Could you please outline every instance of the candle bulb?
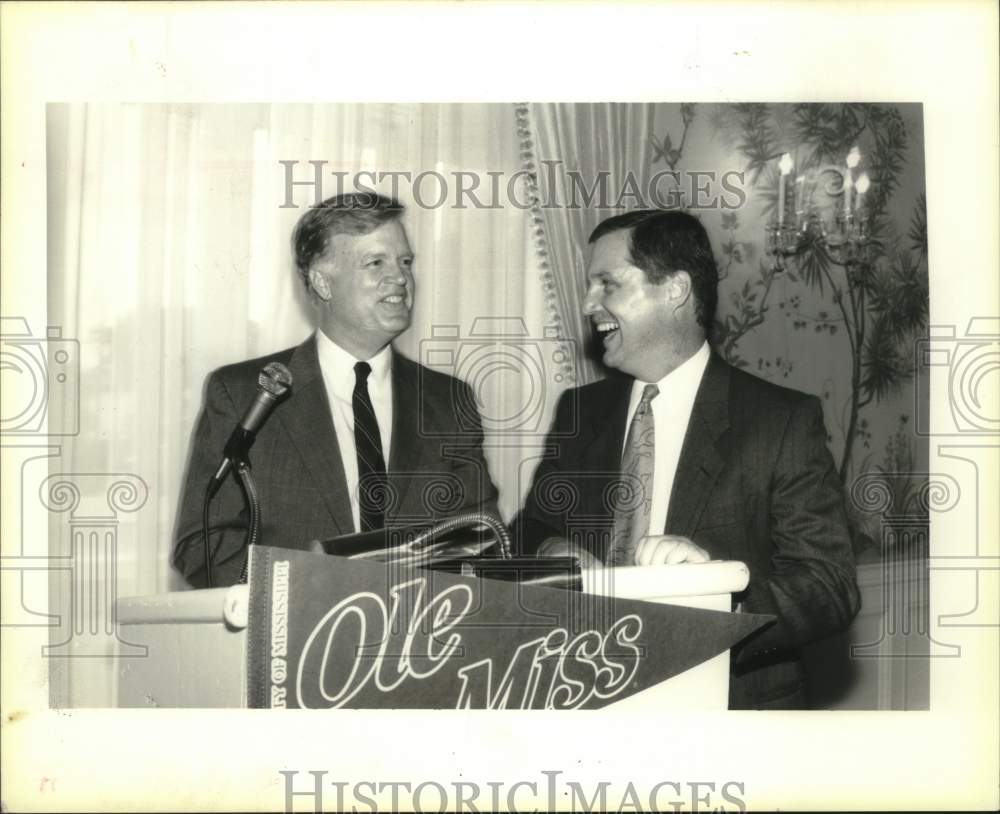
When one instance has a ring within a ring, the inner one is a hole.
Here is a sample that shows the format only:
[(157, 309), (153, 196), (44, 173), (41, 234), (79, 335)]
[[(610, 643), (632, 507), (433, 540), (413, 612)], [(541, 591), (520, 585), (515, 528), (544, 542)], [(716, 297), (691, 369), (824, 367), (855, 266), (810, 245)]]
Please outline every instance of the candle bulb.
[(785, 191), (786, 179), (792, 168), (793, 164), (790, 153), (784, 153), (779, 163), (780, 174), (778, 196), (778, 221), (779, 227), (783, 224), (785, 211)]

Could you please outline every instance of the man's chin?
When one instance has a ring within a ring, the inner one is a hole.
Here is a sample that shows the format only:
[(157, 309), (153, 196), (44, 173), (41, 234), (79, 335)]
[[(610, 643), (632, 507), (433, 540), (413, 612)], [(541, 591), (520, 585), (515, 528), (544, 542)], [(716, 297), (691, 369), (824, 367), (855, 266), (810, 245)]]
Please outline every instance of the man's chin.
[(616, 350), (605, 349), (602, 358), (602, 362), (605, 366), (619, 371), (623, 362), (621, 354)]
[(616, 369), (620, 369), (620, 367), (625, 361), (621, 338), (617, 331), (613, 334), (607, 335), (603, 338), (602, 343), (603, 348), (602, 361), (605, 366)]
[(394, 339), (395, 337), (409, 328), (411, 324), (411, 315), (407, 313), (404, 315), (383, 317), (380, 321), (380, 326), (387, 335)]
[(602, 362), (605, 367), (615, 370), (622, 374), (636, 378), (642, 378), (634, 363), (635, 359), (630, 359), (620, 348), (612, 351), (606, 350), (602, 357)]

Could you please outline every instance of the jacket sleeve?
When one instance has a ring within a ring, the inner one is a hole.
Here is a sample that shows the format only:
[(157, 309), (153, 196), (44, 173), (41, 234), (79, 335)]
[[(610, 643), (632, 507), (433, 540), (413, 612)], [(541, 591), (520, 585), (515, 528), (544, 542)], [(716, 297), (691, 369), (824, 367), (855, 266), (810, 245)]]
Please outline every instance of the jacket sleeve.
[(738, 665), (755, 658), (798, 647), (846, 628), (860, 608), (860, 596), (856, 580), (856, 570), (843, 501), (843, 490), (826, 443), (821, 404), (817, 398), (811, 396), (797, 405), (790, 416), (781, 444), (771, 484), (770, 517), (772, 551), (772, 571), (766, 579), (751, 582), (743, 605), (748, 612), (776, 615), (777, 622), (754, 635), (733, 653)]
[(565, 519), (557, 512), (566, 491), (575, 488), (567, 479), (559, 479), (558, 484), (552, 480), (560, 470), (562, 462), (562, 429), (572, 425), (569, 411), (574, 409), (573, 391), (567, 390), (562, 393), (556, 406), (554, 421), (545, 441), (544, 456), (536, 468), (524, 506), (511, 523), (510, 527), (515, 553), (524, 556), (534, 556), (545, 541), (553, 537), (566, 537)]
[[(197, 422), (191, 447), (189, 464), (182, 488), (172, 559), (172, 564), (192, 587), (200, 588), (207, 587), (203, 535), (203, 508), (206, 489), (220, 462), (227, 437), (240, 418), (232, 398), (217, 371), (209, 377), (205, 392), (205, 401)], [(209, 520), (210, 529), (209, 538), (212, 555), (214, 587), (236, 584), (242, 568), (248, 519), (241, 490), (236, 479), (229, 475), (213, 500)]]
[(466, 385), (462, 383), (462, 391), (458, 399), (451, 404), (455, 410), (457, 402), (466, 405), (461, 423), (456, 417), (456, 424), (462, 427), (461, 435), (454, 448), (452, 473), (457, 476), (463, 485), (464, 497), (459, 512), (481, 511), (498, 516), (498, 491), (490, 475), (489, 468), (484, 452), (484, 435), (481, 419), (472, 390)]

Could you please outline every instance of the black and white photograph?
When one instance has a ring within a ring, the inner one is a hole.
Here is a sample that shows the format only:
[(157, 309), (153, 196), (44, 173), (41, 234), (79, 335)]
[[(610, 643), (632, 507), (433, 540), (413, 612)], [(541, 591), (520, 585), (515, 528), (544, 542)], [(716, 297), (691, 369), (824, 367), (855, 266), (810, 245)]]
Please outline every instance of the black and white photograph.
[[(997, 9), (989, 4), (876, 3), (866, 12), (790, 4), (786, 18), (757, 5), (509, 3), (38, 4), (4, 3), (3, 228), (3, 806), (5, 810), (665, 810), (996, 808), (998, 754), (1000, 319), (997, 267)], [(933, 70), (921, 50), (947, 24), (968, 41), (942, 37)]]

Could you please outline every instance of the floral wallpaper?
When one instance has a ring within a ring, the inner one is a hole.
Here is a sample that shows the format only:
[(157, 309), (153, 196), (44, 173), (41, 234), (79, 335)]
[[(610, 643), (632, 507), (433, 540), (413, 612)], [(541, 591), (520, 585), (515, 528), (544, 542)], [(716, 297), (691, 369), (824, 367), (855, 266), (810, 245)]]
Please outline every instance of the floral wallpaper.
[[(924, 173), (922, 111), (919, 105), (863, 104), (665, 104), (657, 105), (649, 145), (652, 177), (660, 173), (659, 191), (672, 186), (676, 204), (699, 215), (711, 236), (720, 272), (720, 298), (712, 344), (729, 362), (772, 381), (822, 397), (829, 443), (847, 493), (859, 555), (879, 552), (884, 518), (867, 511), (853, 488), (877, 475), (892, 494), (889, 512), (926, 522), (927, 444), (915, 431), (916, 340), (926, 335), (928, 316), (928, 243)], [(822, 228), (836, 229), (834, 215), (855, 204), (857, 224), (868, 232), (865, 252), (846, 263), (832, 240), (814, 228), (779, 265), (768, 251), (767, 226), (775, 224), (780, 200), (787, 220), (801, 219), (806, 199)], [(823, 175), (823, 167), (847, 167), (854, 160), (853, 179), (866, 178), (851, 190)], [(781, 163), (787, 153), (785, 176), (783, 185)]]

